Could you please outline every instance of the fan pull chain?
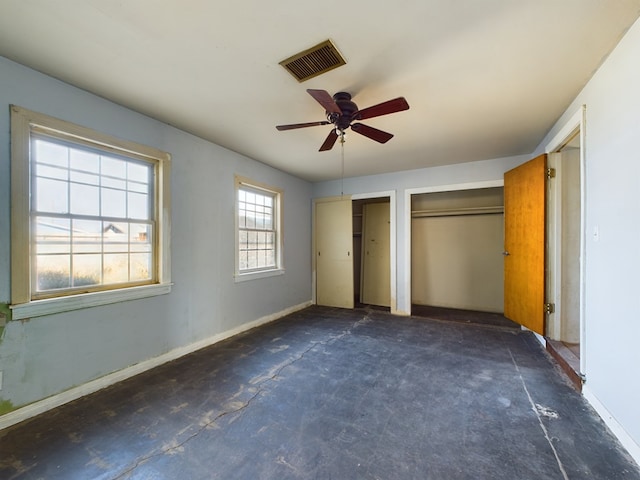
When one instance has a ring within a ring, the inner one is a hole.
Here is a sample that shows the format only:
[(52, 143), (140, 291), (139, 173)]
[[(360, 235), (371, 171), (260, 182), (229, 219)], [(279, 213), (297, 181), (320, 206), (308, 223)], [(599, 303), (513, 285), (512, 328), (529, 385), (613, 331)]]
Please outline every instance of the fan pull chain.
[(344, 151), (345, 135), (344, 131), (340, 132), (341, 154), (341, 196), (344, 196)]

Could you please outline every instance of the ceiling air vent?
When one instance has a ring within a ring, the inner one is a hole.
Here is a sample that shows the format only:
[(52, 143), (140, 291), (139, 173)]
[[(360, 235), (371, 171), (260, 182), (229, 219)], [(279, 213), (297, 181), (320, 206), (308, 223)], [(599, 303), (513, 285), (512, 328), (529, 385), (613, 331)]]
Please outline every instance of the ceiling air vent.
[(299, 82), (303, 82), (347, 63), (330, 40), (327, 40), (313, 47), (295, 55), (279, 63), (292, 74)]

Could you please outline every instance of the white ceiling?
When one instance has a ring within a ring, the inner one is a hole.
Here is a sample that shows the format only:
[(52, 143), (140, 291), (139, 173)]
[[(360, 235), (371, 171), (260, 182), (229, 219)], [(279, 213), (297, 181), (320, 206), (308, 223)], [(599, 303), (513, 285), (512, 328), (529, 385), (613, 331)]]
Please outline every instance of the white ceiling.
[[(530, 153), (640, 14), (640, 0), (398, 0), (394, 2), (365, 0), (309, 2), (298, 0), (254, 0), (227, 2), (207, 0), (0, 0), (0, 55), (9, 58), (260, 161), (312, 181), (335, 178), (341, 175), (339, 143), (330, 152), (317, 152), (330, 130), (327, 125), (278, 133), (274, 125), (324, 120), (324, 110), (304, 91), (308, 88), (350, 92), (360, 109), (403, 95), (411, 106), (410, 110), (362, 122), (396, 135), (384, 146), (350, 131), (345, 146), (345, 176), (357, 176)], [(347, 65), (300, 84), (278, 64), (281, 60), (330, 38), (347, 60)]]

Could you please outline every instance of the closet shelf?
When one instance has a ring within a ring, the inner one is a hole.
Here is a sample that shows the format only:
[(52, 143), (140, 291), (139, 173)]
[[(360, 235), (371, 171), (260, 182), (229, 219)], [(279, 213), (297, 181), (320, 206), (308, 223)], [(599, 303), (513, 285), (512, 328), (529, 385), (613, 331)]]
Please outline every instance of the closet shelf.
[(473, 207), (450, 209), (417, 210), (411, 212), (412, 218), (433, 217), (451, 216), (474, 215), (496, 214), (500, 214), (504, 213), (504, 206), (487, 206), (485, 207)]

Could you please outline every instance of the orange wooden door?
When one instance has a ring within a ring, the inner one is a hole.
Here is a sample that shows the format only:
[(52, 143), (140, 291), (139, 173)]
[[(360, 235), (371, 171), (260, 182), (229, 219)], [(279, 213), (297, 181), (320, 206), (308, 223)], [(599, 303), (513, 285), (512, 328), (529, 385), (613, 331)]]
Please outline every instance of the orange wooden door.
[(545, 334), (544, 315), (545, 279), (546, 181), (547, 155), (542, 155), (504, 174), (505, 240), (504, 275), (504, 316), (541, 335)]

